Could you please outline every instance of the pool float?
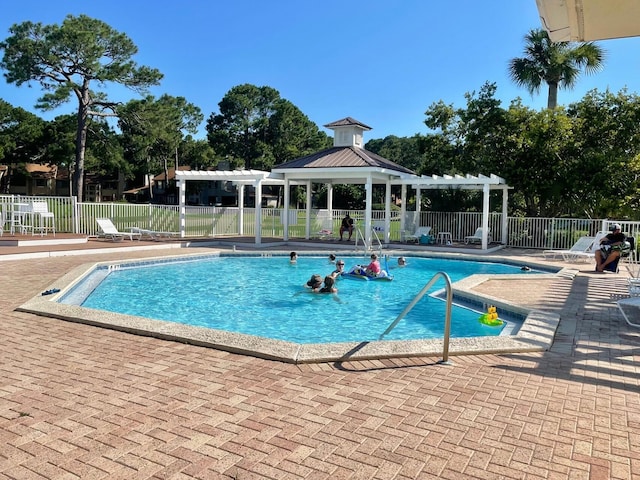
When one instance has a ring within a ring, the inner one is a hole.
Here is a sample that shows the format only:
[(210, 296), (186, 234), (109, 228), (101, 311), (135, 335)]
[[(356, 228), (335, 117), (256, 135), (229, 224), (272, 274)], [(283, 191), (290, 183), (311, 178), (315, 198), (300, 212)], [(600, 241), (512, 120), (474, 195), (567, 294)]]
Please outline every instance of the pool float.
[(393, 281), (393, 276), (389, 274), (386, 270), (382, 270), (378, 276), (370, 276), (365, 274), (365, 268), (360, 266), (356, 266), (348, 272), (342, 273), (342, 277), (348, 278), (359, 279), (367, 281), (376, 281), (380, 280), (385, 281)]
[(489, 306), (487, 309), (487, 313), (481, 315), (479, 318), (480, 323), (490, 326), (499, 326), (503, 324), (503, 321), (499, 319), (495, 306)]

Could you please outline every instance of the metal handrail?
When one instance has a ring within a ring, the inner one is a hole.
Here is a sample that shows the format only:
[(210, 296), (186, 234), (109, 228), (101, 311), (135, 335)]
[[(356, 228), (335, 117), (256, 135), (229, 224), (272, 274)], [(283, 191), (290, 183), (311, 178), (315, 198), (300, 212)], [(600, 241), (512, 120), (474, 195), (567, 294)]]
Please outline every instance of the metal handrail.
[(380, 336), (378, 340), (382, 340), (409, 312), (441, 276), (445, 280), (446, 288), (446, 302), (445, 321), (443, 341), (443, 359), (438, 363), (450, 364), (448, 359), (450, 332), (451, 320), (451, 311), (453, 294), (450, 277), (444, 272), (437, 272), (432, 278), (420, 291), (410, 303), (387, 328)]
[(377, 233), (377, 232), (373, 226), (372, 229), (372, 235), (373, 233), (372, 239), (372, 243), (370, 246), (370, 250), (373, 251), (373, 239), (374, 237), (376, 241), (377, 240), (379, 248), (379, 252), (380, 256), (382, 256), (382, 252), (383, 246)]
[(358, 239), (361, 239), (363, 244), (363, 249), (365, 253), (367, 252), (369, 248), (368, 248), (366, 240), (359, 227), (357, 225), (354, 227), (355, 231), (355, 238), (354, 247), (357, 252), (358, 248)]

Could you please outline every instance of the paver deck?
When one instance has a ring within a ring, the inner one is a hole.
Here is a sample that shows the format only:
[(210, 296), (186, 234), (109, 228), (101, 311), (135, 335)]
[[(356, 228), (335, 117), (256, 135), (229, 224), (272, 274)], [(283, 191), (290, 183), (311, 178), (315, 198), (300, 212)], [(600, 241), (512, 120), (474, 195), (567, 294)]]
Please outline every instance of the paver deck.
[(438, 365), (433, 357), (325, 364), (292, 365), (41, 317), (13, 310), (71, 269), (85, 262), (175, 254), (175, 250), (121, 251), (113, 253), (20, 260), (0, 261), (0, 479), (467, 479), (640, 479), (640, 331), (626, 325), (610, 296), (626, 290), (624, 275), (591, 274), (592, 265), (579, 265), (583, 270), (573, 280), (565, 278), (518, 287), (492, 280), (479, 287), (492, 295), (518, 300), (561, 314), (561, 321), (551, 350), (537, 353), (452, 357), (452, 366)]

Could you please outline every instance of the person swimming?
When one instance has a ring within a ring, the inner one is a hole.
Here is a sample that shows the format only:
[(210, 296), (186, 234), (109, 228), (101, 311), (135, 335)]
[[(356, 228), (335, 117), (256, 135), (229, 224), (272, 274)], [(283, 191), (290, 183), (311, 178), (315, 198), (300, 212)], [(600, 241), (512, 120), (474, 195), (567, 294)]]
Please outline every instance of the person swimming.
[(336, 268), (331, 274), (334, 278), (338, 278), (339, 277), (344, 273), (345, 273), (344, 268), (345, 264), (343, 260), (336, 260)]
[(337, 293), (338, 289), (334, 287), (335, 283), (335, 279), (336, 278), (331, 275), (327, 275), (324, 279), (324, 286), (318, 290), (317, 289), (317, 293)]

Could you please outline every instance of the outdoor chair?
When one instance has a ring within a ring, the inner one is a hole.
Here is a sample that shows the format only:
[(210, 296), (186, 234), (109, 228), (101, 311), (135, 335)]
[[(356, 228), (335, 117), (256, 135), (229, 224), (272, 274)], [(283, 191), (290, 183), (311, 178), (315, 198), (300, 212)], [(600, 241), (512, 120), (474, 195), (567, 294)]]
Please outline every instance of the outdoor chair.
[(157, 241), (164, 239), (168, 239), (179, 236), (179, 232), (159, 231), (139, 228), (137, 227), (131, 227), (130, 231), (134, 234), (139, 233), (143, 237), (147, 237), (152, 240)]
[(617, 306), (623, 317), (628, 324), (633, 327), (640, 328), (640, 324), (632, 322), (630, 318), (640, 318), (640, 297), (636, 296), (631, 296), (631, 297), (618, 300), (617, 302)]
[(430, 234), (432, 227), (428, 226), (421, 226), (423, 227), (418, 227), (414, 233), (406, 236), (404, 241), (415, 241), (416, 243), (420, 243), (423, 236), (428, 236), (430, 241), (433, 238)]
[[(596, 233), (595, 237), (591, 246), (587, 251), (583, 252), (574, 251), (570, 252), (568, 251), (563, 254), (563, 259), (568, 262), (573, 262), (577, 261), (581, 259), (585, 261), (594, 260), (595, 262), (595, 252), (601, 247), (600, 242), (602, 238), (606, 236), (610, 232), (604, 231), (600, 231)], [(614, 271), (617, 271), (618, 261), (612, 263), (607, 266), (607, 270)], [(615, 270), (610, 269), (615, 266)]]
[(317, 215), (316, 220), (320, 225), (320, 230), (316, 232), (316, 238), (322, 239), (331, 238), (333, 235), (333, 219), (330, 212), (327, 210), (320, 210)]
[(543, 253), (545, 259), (549, 258), (562, 257), (566, 261), (574, 261), (576, 257), (571, 257), (571, 254), (578, 252), (579, 253), (585, 253), (589, 251), (593, 245), (596, 237), (592, 236), (582, 236), (568, 249), (554, 249), (544, 250)]
[(55, 217), (54, 213), (49, 211), (47, 202), (32, 202), (31, 205), (32, 231), (32, 235), (35, 235), (37, 229), (42, 237), (44, 235), (51, 229), (53, 236), (55, 236)]
[[(482, 227), (478, 227), (473, 235), (464, 237), (465, 244), (474, 243), (478, 242), (479, 243), (483, 242), (482, 241), (483, 235), (483, 229)], [(487, 237), (488, 239), (488, 243), (492, 242), (491, 232), (489, 228)]]
[(95, 218), (98, 225), (102, 232), (101, 236), (114, 242), (123, 240), (127, 236), (131, 241), (135, 236), (139, 240), (141, 240), (142, 234), (138, 231), (120, 232), (109, 218)]

